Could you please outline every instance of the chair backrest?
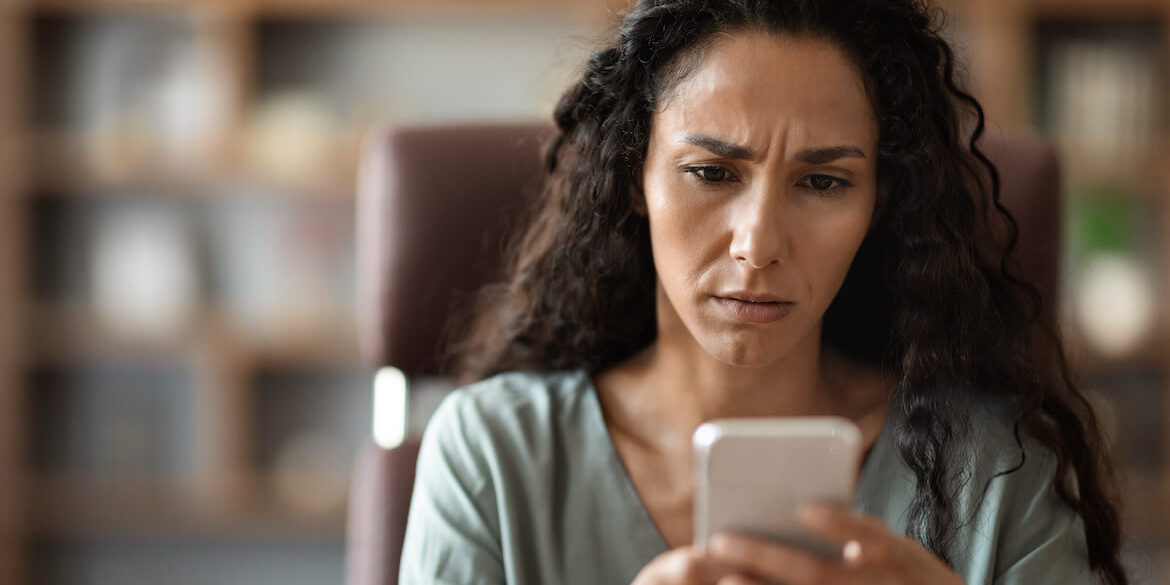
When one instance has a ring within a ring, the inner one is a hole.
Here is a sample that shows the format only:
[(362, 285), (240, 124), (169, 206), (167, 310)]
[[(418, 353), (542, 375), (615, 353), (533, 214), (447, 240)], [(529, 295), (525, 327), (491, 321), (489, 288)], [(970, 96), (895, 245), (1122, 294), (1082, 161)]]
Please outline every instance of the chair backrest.
[(1049, 143), (1039, 136), (1030, 134), (990, 136), (982, 146), (999, 171), (1001, 178), (1001, 201), (1014, 217), (1019, 229), (1019, 239), (1014, 256), (1024, 276), (1039, 288), (1048, 314), (1053, 317), (1058, 302), (1061, 271), (1061, 246), (1063, 203), (1058, 159)]
[[(395, 366), (411, 380), (442, 374), (440, 342), (450, 309), (460, 300), (469, 300), (475, 291), (498, 272), (504, 241), (530, 196), (539, 190), (541, 174), (540, 148), (550, 129), (548, 125), (516, 123), (393, 128), (372, 133), (362, 153), (358, 197), (357, 238), (360, 341), (364, 360), (373, 367)], [(398, 448), (384, 449), (371, 442), (358, 454), (351, 492), (347, 549), (347, 582), (351, 585), (395, 585), (418, 451), (417, 437), (408, 437)]]
[[(358, 236), (361, 339), (366, 360), (373, 366), (393, 365), (412, 377), (438, 374), (439, 338), (452, 304), (497, 274), (502, 244), (517, 212), (525, 207), (527, 195), (537, 191), (541, 174), (539, 149), (550, 128), (537, 124), (504, 124), (390, 129), (372, 136), (363, 155), (359, 199)], [(391, 451), (371, 446), (359, 456), (350, 506), (348, 585), (395, 585), (417, 453), (417, 441), (410, 440)], [(987, 139), (985, 149), (1002, 173), (1002, 199), (1018, 220), (1021, 232), (1017, 260), (1049, 301), (1056, 298), (1060, 252), (1060, 199), (1056, 158), (1043, 140), (1030, 136)]]
[(453, 302), (464, 299), (497, 274), (504, 240), (529, 197), (539, 189), (541, 174), (540, 147), (550, 128), (539, 124), (503, 124), (397, 128), (374, 134), (363, 153), (358, 205), (358, 263), (362, 346), (365, 360), (374, 366), (393, 365), (412, 377), (437, 374), (440, 336)]

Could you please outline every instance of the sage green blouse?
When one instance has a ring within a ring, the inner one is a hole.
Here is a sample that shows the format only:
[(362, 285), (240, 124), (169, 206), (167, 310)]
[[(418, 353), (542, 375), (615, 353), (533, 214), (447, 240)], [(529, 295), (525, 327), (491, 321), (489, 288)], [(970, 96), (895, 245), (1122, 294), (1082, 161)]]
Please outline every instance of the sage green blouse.
[[(456, 391), (437, 409), (423, 436), (400, 571), (401, 584), (625, 585), (667, 545), (639, 498), (609, 436), (592, 380), (583, 370), (549, 374), (507, 373)], [(960, 527), (952, 563), (968, 585), (1072, 585), (1091, 582), (1083, 526), (1073, 511), (1059, 500), (1052, 488), (1055, 461), (1050, 452), (1025, 437), (1023, 466), (1004, 476), (997, 473), (1016, 467), (1021, 457), (1005, 411), (983, 406), (972, 413), (972, 432), (979, 451), (956, 462), (971, 475), (954, 503), (958, 519), (971, 519)], [(863, 466), (853, 505), (859, 511), (882, 518), (894, 530), (906, 533), (906, 512), (915, 489), (915, 478), (898, 456), (891, 437), (892, 415)]]

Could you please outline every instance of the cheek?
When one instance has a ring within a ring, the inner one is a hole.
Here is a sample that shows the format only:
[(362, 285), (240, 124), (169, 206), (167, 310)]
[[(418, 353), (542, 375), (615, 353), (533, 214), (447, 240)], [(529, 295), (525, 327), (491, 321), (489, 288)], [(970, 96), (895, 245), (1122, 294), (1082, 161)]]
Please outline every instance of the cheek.
[(811, 269), (808, 273), (815, 279), (811, 284), (816, 294), (825, 296), (830, 300), (835, 296), (846, 275), (855, 255), (869, 228), (871, 213), (859, 212), (820, 223), (812, 222), (806, 224), (806, 237), (802, 239), (812, 245), (805, 247), (806, 252), (802, 264)]
[(716, 211), (704, 205), (700, 199), (683, 193), (680, 188), (662, 184), (648, 185), (646, 192), (647, 217), (651, 232), (651, 242), (655, 264), (660, 276), (669, 278), (680, 276), (686, 278), (700, 268), (706, 256), (710, 237), (718, 220)]

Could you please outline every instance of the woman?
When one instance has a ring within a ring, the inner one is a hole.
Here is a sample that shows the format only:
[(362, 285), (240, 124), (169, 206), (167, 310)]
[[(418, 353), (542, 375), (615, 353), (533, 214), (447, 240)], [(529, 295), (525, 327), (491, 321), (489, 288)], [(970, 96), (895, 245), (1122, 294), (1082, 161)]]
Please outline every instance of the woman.
[[(1015, 238), (1015, 224), (999, 203), (996, 171), (976, 147), (984, 122), (978, 103), (957, 87), (954, 60), (924, 5), (915, 0), (653, 0), (640, 2), (624, 19), (617, 40), (595, 53), (554, 113), (559, 132), (547, 153), (548, 180), (540, 208), (514, 252), (505, 283), (485, 290), (472, 328), (459, 347), (462, 371), (470, 380), (493, 376), (455, 393), (435, 414), (424, 438), (400, 575), (404, 583), (788, 583), (1009, 584), (1127, 582), (1118, 560), (1119, 524), (1097, 421), (1083, 395), (1072, 385), (1059, 344), (1040, 314), (1038, 294), (1004, 267)], [(866, 453), (852, 510), (809, 508), (803, 517), (811, 529), (850, 547), (840, 563), (741, 535), (725, 534), (703, 550), (692, 546), (691, 433), (703, 421), (724, 416), (847, 416), (862, 430)]]

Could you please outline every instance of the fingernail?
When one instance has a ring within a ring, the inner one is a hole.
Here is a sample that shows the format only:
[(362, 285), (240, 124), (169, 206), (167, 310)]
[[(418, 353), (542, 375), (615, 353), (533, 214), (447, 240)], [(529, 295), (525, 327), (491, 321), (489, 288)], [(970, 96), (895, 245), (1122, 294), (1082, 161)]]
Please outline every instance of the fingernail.
[(725, 553), (729, 552), (732, 545), (729, 538), (722, 534), (716, 534), (709, 539), (708, 546), (713, 552), (720, 553)]

